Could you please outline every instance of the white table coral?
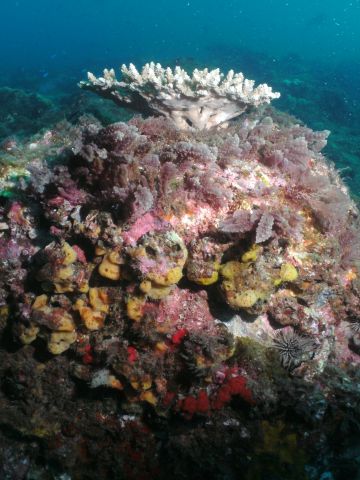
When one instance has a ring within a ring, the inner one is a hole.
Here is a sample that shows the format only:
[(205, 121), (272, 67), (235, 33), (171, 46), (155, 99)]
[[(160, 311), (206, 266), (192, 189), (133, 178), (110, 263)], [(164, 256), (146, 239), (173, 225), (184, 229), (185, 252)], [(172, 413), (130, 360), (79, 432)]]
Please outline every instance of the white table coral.
[(220, 125), (225, 126), (228, 121), (240, 115), (250, 106), (257, 107), (274, 99), (279, 98), (280, 94), (272, 91), (271, 87), (264, 83), (254, 88), (254, 81), (246, 79), (242, 73), (236, 73), (231, 69), (225, 76), (218, 68), (210, 71), (206, 68), (202, 70), (195, 69), (190, 76), (186, 71), (178, 66), (174, 69), (164, 68), (158, 63), (151, 62), (146, 64), (140, 73), (133, 64), (121, 66), (122, 79), (117, 80), (114, 69), (105, 69), (102, 78), (88, 72), (88, 81), (79, 82), (81, 87), (92, 91), (103, 97), (111, 99), (119, 105), (131, 108), (142, 113), (161, 115), (171, 118), (180, 129), (194, 128), (207, 130)]

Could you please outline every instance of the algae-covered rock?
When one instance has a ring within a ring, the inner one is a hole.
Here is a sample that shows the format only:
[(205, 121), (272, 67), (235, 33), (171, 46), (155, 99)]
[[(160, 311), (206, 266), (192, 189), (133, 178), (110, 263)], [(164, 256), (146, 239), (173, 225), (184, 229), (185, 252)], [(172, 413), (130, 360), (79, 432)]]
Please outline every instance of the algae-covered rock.
[[(270, 258), (262, 258), (264, 261), (256, 263), (250, 261), (249, 256), (245, 256), (245, 261), (232, 260), (222, 265), (220, 271), (222, 280), (220, 286), (222, 292), (228, 304), (236, 310), (243, 309), (250, 313), (254, 313), (258, 314), (264, 311), (264, 301), (275, 291), (274, 280), (275, 272)], [(251, 257), (255, 258), (251, 253)]]
[(187, 278), (191, 281), (199, 285), (206, 286), (211, 285), (217, 282), (219, 277), (219, 273), (222, 254), (225, 248), (227, 248), (215, 242), (213, 238), (204, 237), (196, 241), (191, 242), (189, 250), (189, 257), (186, 266)]
[[(310, 471), (315, 479), (342, 456), (331, 447), (333, 438), (356, 435), (359, 419), (359, 321), (360, 315), (358, 212), (338, 174), (320, 153), (327, 134), (314, 132), (285, 115), (270, 109), (249, 112), (220, 131), (182, 131), (162, 118), (137, 119), (104, 127), (89, 116), (65, 135), (64, 127), (57, 129), (6, 153), (29, 164), (29, 178), (18, 184), (18, 198), (0, 201), (0, 456), (7, 445), (5, 461), (11, 461), (15, 451), (25, 452), (33, 468), (51, 464), (44, 478), (50, 475), (73, 478), (225, 478), (306, 478)], [(51, 165), (55, 147), (60, 141), (59, 155)]]
[(156, 299), (164, 298), (171, 291), (171, 287), (178, 283), (183, 275), (183, 270), (187, 257), (187, 250), (183, 241), (179, 235), (173, 231), (149, 235), (142, 237), (137, 246), (128, 250), (130, 260), (130, 264), (136, 276), (141, 279), (140, 288), (149, 298)]

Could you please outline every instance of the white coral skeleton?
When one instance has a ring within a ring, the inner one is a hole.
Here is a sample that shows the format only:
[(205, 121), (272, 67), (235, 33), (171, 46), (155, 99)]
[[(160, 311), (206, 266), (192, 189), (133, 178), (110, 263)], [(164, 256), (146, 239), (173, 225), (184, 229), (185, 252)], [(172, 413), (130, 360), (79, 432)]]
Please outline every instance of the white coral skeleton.
[(131, 108), (142, 113), (156, 115), (163, 115), (173, 120), (177, 127), (184, 130), (191, 128), (208, 130), (215, 127), (226, 126), (228, 121), (239, 116), (250, 106), (257, 107), (279, 97), (280, 93), (272, 91), (271, 87), (266, 84), (261, 84), (254, 88), (254, 81), (246, 79), (242, 73), (236, 73), (231, 69), (225, 76), (218, 68), (210, 71), (206, 68), (202, 70), (195, 69), (190, 76), (186, 71), (178, 66), (174, 69), (164, 68), (158, 63), (152, 62), (145, 64), (140, 73), (133, 64), (121, 66), (122, 80), (117, 79), (114, 69), (105, 69), (102, 77), (97, 77), (89, 71), (87, 81), (80, 82), (80, 87), (90, 90), (105, 98), (111, 99), (120, 106)]

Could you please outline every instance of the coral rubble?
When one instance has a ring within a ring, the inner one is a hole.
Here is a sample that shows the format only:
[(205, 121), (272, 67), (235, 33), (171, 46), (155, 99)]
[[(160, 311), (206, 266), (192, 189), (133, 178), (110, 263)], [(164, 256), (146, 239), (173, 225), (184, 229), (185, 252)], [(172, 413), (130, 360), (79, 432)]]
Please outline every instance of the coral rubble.
[[(0, 212), (0, 365), (1, 379), (0, 447), (4, 445), (0, 476), (10, 479), (21, 457), (24, 471), (15, 478), (90, 478), (161, 479), (173, 474), (174, 478), (274, 478), (289, 479), (318, 478), (325, 468), (340, 469), (341, 460), (331, 445), (334, 434), (344, 429), (349, 418), (359, 423), (360, 303), (359, 268), (360, 230), (358, 212), (336, 170), (321, 154), (329, 132), (315, 132), (267, 106), (245, 113), (223, 130), (179, 128), (179, 124), (163, 117), (139, 118), (102, 127), (94, 118), (86, 117), (64, 137), (57, 162), (49, 161), (37, 142), (38, 155), (27, 162), (28, 178), (12, 186), (12, 198), (2, 197)], [(214, 83), (213, 88), (226, 89), (217, 73), (197, 72), (191, 81), (191, 89)], [(132, 68), (124, 72), (135, 86), (151, 81)], [(173, 74), (151, 65), (146, 70), (154, 86), (161, 76)], [(265, 99), (249, 85), (254, 105)], [(6, 432), (11, 430), (20, 436), (6, 439)], [(110, 72), (104, 82), (116, 81)], [(266, 90), (266, 102), (273, 95)]]

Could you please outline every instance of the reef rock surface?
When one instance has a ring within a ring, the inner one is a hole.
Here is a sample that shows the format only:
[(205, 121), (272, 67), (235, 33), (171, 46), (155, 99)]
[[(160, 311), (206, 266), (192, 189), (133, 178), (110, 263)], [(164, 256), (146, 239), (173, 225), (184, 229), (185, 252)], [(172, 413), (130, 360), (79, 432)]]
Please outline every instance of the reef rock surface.
[[(244, 114), (221, 131), (180, 130), (168, 118), (135, 118), (127, 123), (117, 123), (103, 128), (95, 119), (85, 116), (77, 127), (64, 126), (11, 153), (31, 151), (31, 157), (24, 167), (29, 174), (2, 197), (0, 211), (0, 376), (0, 479), (88, 479), (97, 478), (152, 479), (174, 478), (249, 479), (314, 479), (328, 473), (335, 478), (356, 478), (355, 450), (359, 431), (360, 295), (359, 269), (360, 247), (359, 213), (335, 168), (320, 154), (329, 132), (315, 132), (269, 107)], [(52, 138), (56, 138), (58, 156), (47, 161), (49, 149), (55, 157)]]

